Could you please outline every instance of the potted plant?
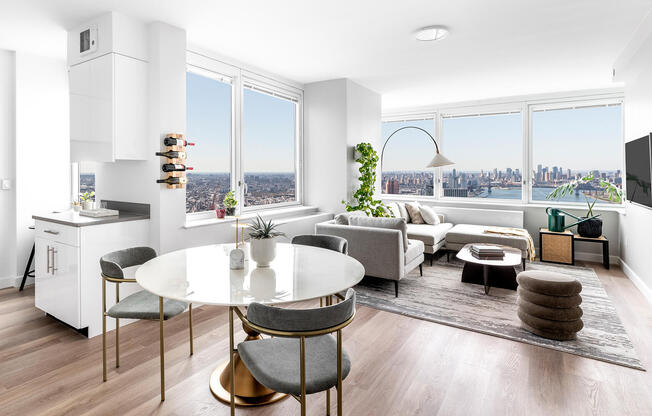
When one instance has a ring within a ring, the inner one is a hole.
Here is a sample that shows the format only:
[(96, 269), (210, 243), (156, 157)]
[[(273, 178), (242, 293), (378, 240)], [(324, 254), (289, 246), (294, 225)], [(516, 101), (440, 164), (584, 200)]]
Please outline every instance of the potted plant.
[(258, 214), (256, 218), (249, 227), (250, 232), (249, 233), (251, 240), (250, 248), (251, 258), (256, 262), (258, 267), (269, 267), (270, 262), (275, 258), (276, 250), (276, 237), (286, 235), (283, 233), (276, 230), (277, 226), (271, 219), (267, 222)]
[(364, 211), (368, 216), (379, 217), (390, 217), (389, 209), (379, 200), (374, 199), (374, 195), (376, 179), (376, 170), (378, 159), (378, 155), (370, 143), (358, 143), (354, 149), (354, 155), (355, 161), (361, 164), (359, 169), (360, 174), (359, 178), (360, 186), (353, 195), (355, 202), (350, 202), (342, 201), (345, 206), (346, 211)]
[(226, 216), (231, 216), (235, 215), (235, 209), (237, 205), (238, 201), (235, 199), (234, 195), (234, 191), (230, 190), (226, 195), (223, 202), (226, 212)]
[(622, 190), (618, 188), (615, 184), (605, 180), (595, 178), (592, 173), (581, 178), (559, 186), (547, 195), (546, 199), (557, 199), (573, 193), (580, 185), (588, 183), (597, 182), (599, 186), (603, 191), (601, 195), (590, 195), (584, 194), (588, 207), (587, 215), (581, 218), (583, 221), (577, 224), (577, 231), (579, 235), (583, 237), (596, 238), (602, 236), (602, 220), (599, 218), (593, 218), (593, 207), (598, 200), (614, 203), (620, 203), (622, 200)]
[(88, 192), (88, 191), (81, 194), (80, 195), (80, 201), (84, 210), (92, 210), (94, 206), (94, 199), (95, 193), (94, 191)]

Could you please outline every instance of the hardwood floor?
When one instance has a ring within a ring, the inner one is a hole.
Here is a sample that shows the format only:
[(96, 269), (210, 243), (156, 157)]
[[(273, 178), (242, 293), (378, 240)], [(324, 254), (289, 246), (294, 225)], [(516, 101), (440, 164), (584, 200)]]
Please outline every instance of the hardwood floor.
[[(353, 367), (343, 389), (345, 415), (652, 415), (652, 374), (542, 348), (401, 316), (360, 306), (355, 322), (344, 331), (344, 346), (352, 357)], [(185, 314), (166, 322), (166, 402), (160, 403), (159, 395), (158, 323), (138, 322), (121, 329), (121, 368), (114, 369), (113, 333), (109, 335), (109, 380), (102, 383), (101, 336), (88, 340), (34, 308), (33, 288), (20, 292), (11, 288), (0, 290), (0, 415), (228, 415), (228, 407), (214, 399), (208, 388), (209, 373), (228, 356), (228, 328), (226, 308), (204, 306), (194, 310), (195, 355), (188, 356), (187, 318)], [(607, 271), (597, 264), (589, 264), (597, 271), (645, 366), (652, 369), (652, 307), (617, 267)], [(236, 410), (239, 415), (284, 415), (299, 414), (298, 402), (290, 398), (271, 406)], [(324, 394), (308, 396), (308, 415), (325, 414)], [(244, 339), (244, 332), (240, 330), (235, 339)]]

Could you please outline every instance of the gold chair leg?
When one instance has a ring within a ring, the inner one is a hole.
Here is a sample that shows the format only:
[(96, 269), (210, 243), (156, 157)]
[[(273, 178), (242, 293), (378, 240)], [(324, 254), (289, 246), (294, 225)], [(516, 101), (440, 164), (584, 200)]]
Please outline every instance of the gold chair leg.
[(338, 416), (343, 416), (342, 403), (342, 339), (341, 330), (338, 330), (337, 333), (337, 402)]
[(326, 415), (329, 416), (330, 416), (330, 389), (327, 389), (326, 392)]
[[(116, 328), (115, 329), (115, 341), (116, 363), (116, 368), (119, 368), (120, 364), (119, 363), (119, 332), (120, 322), (119, 318), (116, 318), (115, 321)], [(119, 283), (116, 283), (116, 304), (119, 303)]]
[(305, 363), (305, 337), (301, 335), (300, 340), (300, 394), (301, 412), (301, 416), (306, 416), (306, 396)]
[(106, 296), (105, 298), (106, 290), (106, 280), (102, 276), (102, 332), (103, 364), (103, 381), (106, 382), (107, 380), (107, 371), (106, 366), (107, 368), (106, 357)]
[(115, 330), (115, 342), (116, 362), (116, 368), (119, 368), (120, 364), (119, 363), (119, 329), (120, 321), (117, 317), (115, 320), (116, 327)]
[(193, 355), (194, 351), (193, 342), (193, 328), (192, 307), (192, 303), (190, 303), (189, 306), (189, 337), (190, 351), (190, 355)]
[(233, 312), (233, 308), (231, 305), (229, 308), (229, 355), (230, 377), (230, 410), (231, 416), (235, 416), (235, 379), (234, 356), (234, 331)]
[(165, 380), (164, 357), (164, 318), (163, 297), (159, 297), (159, 310), (160, 332), (160, 373), (161, 395), (161, 401), (165, 401)]

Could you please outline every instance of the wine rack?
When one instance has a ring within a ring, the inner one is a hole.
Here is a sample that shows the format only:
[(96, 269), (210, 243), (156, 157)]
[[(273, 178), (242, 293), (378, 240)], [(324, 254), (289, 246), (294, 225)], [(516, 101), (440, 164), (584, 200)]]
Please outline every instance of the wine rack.
[[(173, 171), (169, 172), (164, 172), (167, 176), (161, 179), (180, 178), (185, 183), (173, 184), (166, 183), (167, 189), (180, 189), (185, 188), (186, 171)], [(181, 152), (186, 153), (186, 146), (174, 145), (170, 146), (164, 145), (165, 150), (160, 153), (175, 152)], [(159, 154), (159, 156), (164, 157), (168, 160), (164, 163), (175, 164), (180, 164), (185, 166), (187, 162), (187, 158), (177, 158), (164, 156)], [(175, 133), (165, 134), (164, 141), (168, 138), (177, 139), (185, 141), (184, 135)]]

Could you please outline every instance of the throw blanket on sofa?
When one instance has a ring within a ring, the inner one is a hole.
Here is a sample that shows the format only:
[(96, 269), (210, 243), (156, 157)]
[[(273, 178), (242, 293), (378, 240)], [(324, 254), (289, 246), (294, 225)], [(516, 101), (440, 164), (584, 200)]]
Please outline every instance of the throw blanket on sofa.
[(534, 241), (527, 230), (521, 228), (507, 227), (489, 227), (483, 232), (488, 233), (507, 235), (523, 237), (527, 239), (528, 244), (529, 260), (533, 262), (536, 258), (536, 254), (534, 245)]

